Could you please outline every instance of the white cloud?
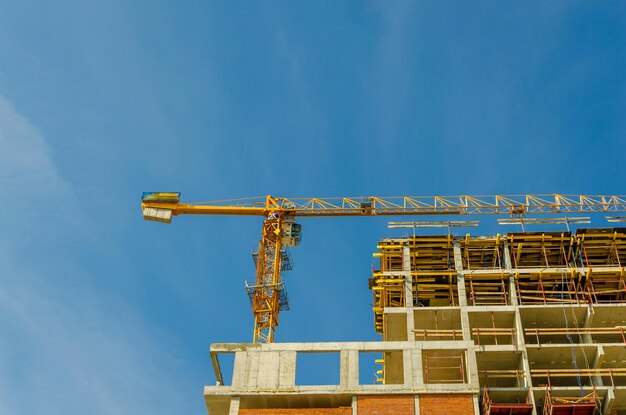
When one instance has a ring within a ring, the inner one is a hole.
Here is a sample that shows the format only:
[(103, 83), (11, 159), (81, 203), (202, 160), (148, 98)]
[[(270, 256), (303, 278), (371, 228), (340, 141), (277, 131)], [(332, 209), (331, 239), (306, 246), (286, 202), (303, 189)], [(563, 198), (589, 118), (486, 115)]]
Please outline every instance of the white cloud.
[(82, 413), (101, 414), (180, 413), (180, 380), (168, 374), (175, 371), (177, 364), (160, 345), (172, 343), (168, 336), (143, 321), (136, 310), (95, 282), (96, 278), (90, 274), (88, 262), (79, 253), (60, 255), (68, 240), (90, 240), (90, 230), (71, 187), (63, 179), (56, 168), (43, 135), (0, 96), (0, 196), (2, 203), (0, 222), (0, 359), (0, 413), (15, 414), (45, 413), (50, 414)]
[(14, 192), (19, 195), (34, 194), (41, 191), (52, 193), (59, 192), (67, 193), (68, 189), (66, 185), (59, 176), (50, 158), (48, 148), (39, 131), (35, 128), (24, 118), (18, 114), (8, 101), (0, 97), (0, 190)]

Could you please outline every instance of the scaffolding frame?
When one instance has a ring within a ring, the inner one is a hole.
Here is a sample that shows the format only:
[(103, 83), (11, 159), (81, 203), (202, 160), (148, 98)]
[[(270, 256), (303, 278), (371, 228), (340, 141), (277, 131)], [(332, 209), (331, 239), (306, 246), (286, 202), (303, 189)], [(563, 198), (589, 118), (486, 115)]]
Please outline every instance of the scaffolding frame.
[(555, 379), (579, 378), (586, 377), (589, 381), (589, 386), (601, 386), (594, 384), (594, 377), (599, 378), (609, 378), (613, 390), (618, 386), (614, 380), (626, 377), (626, 368), (592, 368), (564, 369), (531, 369), (530, 372), (532, 378), (546, 379), (548, 385), (552, 386)]
[(494, 237), (471, 237), (468, 233), (465, 238), (461, 241), (462, 259), (463, 269), (467, 270), (480, 269), (496, 269), (501, 270), (504, 264), (503, 257), (503, 245), (504, 239), (499, 234)]
[(626, 301), (626, 272), (623, 267), (618, 271), (605, 271), (595, 268), (589, 268), (586, 276), (585, 283), (588, 294), (592, 302), (596, 304), (607, 303), (621, 303)]
[(525, 273), (517, 272), (514, 275), (517, 298), (520, 305), (537, 304), (587, 304), (592, 302), (592, 293), (589, 287), (586, 286), (582, 274), (575, 269), (570, 269), (568, 273), (561, 271), (547, 271), (529, 272)]
[(495, 403), (491, 398), (488, 392), (488, 388), (484, 386), (481, 406), (483, 415), (531, 415), (533, 410), (533, 405), (530, 399), (530, 391), (527, 392), (523, 402)]
[(500, 272), (492, 274), (474, 274), (470, 273), (465, 275), (465, 285), (468, 295), (469, 305), (473, 306), (482, 305), (505, 305), (509, 304), (509, 291), (508, 286), (510, 274), (508, 273)]
[[(496, 412), (501, 401), (510, 410), (518, 389), (530, 393), (530, 402), (518, 402), (537, 404), (537, 410), (546, 409), (544, 415), (569, 415), (575, 409), (577, 415), (584, 415), (586, 408), (597, 408), (590, 396), (570, 397), (578, 386), (587, 393), (595, 386), (608, 403), (616, 403), (610, 388), (620, 400), (626, 384), (626, 368), (620, 368), (626, 339), (626, 319), (624, 311), (614, 312), (605, 305), (626, 303), (626, 229), (579, 229), (572, 232), (515, 233), (484, 237), (418, 236), (385, 240), (379, 245), (381, 262), (380, 270), (374, 270), (371, 284), (374, 294), (375, 314), (379, 315), (379, 333), (393, 325), (394, 334), (408, 328), (410, 341), (453, 341), (462, 342), (473, 341), (473, 345), (455, 356), (457, 347), (429, 354), (422, 353), (424, 383), (460, 383), (477, 376), (479, 386), (488, 388), (482, 404), (488, 415), (513, 414), (518, 412)], [(437, 320), (439, 310), (451, 306), (458, 307), (459, 322)], [(525, 351), (541, 357), (550, 342), (554, 359), (527, 357)], [(389, 324), (383, 328), (382, 323), (386, 307), (406, 307), (389, 314)], [(547, 384), (550, 390), (547, 395), (550, 402), (544, 406), (543, 387)], [(600, 350), (598, 344), (611, 346), (599, 355), (588, 352)], [(517, 353), (515, 359), (509, 360), (509, 352)], [(406, 313), (406, 328), (400, 317)], [(568, 322), (570, 307), (573, 320)]]
[(596, 411), (598, 398), (595, 388), (587, 395), (577, 397), (559, 396), (558, 397), (552, 396), (551, 388), (549, 384), (546, 391), (542, 415), (553, 415), (557, 414), (562, 415), (591, 415)]
[(525, 387), (524, 382), (526, 376), (526, 372), (521, 369), (484, 369), (478, 371), (479, 376), (485, 378), (485, 386), (488, 387), (495, 386), (490, 383), (489, 379), (515, 379), (516, 383), (516, 388)]
[[(538, 328), (524, 328), (524, 334), (530, 337), (525, 341), (530, 344), (530, 339), (535, 339), (538, 346), (541, 347), (543, 342), (545, 344), (550, 344), (555, 337), (565, 337), (569, 335), (575, 335), (580, 336), (587, 335), (591, 336), (612, 335), (619, 336), (623, 344), (626, 345), (626, 334), (625, 336), (626, 327), (622, 326), (616, 326), (612, 327), (572, 327), (568, 328), (562, 327)], [(550, 341), (546, 342), (541, 341), (542, 337), (550, 338)]]
[(477, 345), (481, 347), (481, 341), (480, 343), (481, 336), (493, 336), (494, 341), (495, 345), (498, 345), (498, 336), (504, 336), (511, 338), (511, 343), (502, 343), (504, 344), (508, 344), (516, 346), (517, 344), (515, 340), (516, 332), (516, 328), (498, 328), (495, 327), (491, 328), (471, 328), (472, 335), (476, 340)]
[[(433, 356), (425, 355), (425, 363), (424, 367), (425, 383), (429, 384), (434, 383), (466, 383), (465, 362), (465, 358), (463, 353), (452, 355)], [(449, 375), (451, 375), (450, 378), (440, 377), (433, 377), (433, 372), (437, 373), (444, 372)], [(452, 375), (456, 376), (458, 373), (459, 377), (451, 377)], [(443, 362), (439, 364), (435, 362)], [(458, 364), (453, 362), (458, 361)]]
[(520, 305), (546, 304), (589, 304), (622, 303), (626, 301), (626, 269), (609, 269), (589, 268), (583, 271), (572, 267), (568, 272), (549, 270), (534, 272), (516, 272), (514, 275), (517, 297)]
[(626, 264), (626, 228), (618, 228), (610, 229), (579, 229), (576, 235), (576, 243), (575, 258), (581, 266), (587, 267), (600, 266), (614, 266), (621, 267)]
[[(450, 340), (454, 341), (458, 340), (462, 340), (463, 336), (463, 331), (460, 329), (413, 329), (414, 334), (417, 341), (433, 341)], [(418, 339), (419, 336), (423, 339)]]
[(512, 233), (507, 235), (513, 268), (530, 268), (567, 267), (573, 257), (572, 247), (574, 239), (570, 232), (533, 232), (529, 233)]
[[(441, 328), (439, 321), (440, 319), (438, 311), (435, 310), (430, 320), (433, 324), (435, 328), (413, 328), (412, 330), (415, 341), (432, 341), (453, 340), (451, 341), (463, 340), (463, 332), (460, 321), (460, 315), (457, 316), (456, 329), (455, 327), (449, 328)], [(449, 324), (443, 326), (455, 326), (453, 318), (447, 320)]]
[(415, 271), (411, 273), (412, 281), (413, 305), (420, 307), (439, 306), (459, 306), (459, 296), (457, 282), (457, 275), (456, 271)]

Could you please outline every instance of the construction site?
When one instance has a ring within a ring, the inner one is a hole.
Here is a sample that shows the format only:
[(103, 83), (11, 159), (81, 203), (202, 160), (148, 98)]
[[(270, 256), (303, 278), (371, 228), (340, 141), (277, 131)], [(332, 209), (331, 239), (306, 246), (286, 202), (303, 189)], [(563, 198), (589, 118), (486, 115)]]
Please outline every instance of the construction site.
[[(569, 230), (570, 219), (558, 217), (544, 223), (565, 223), (564, 230), (541, 231), (455, 236), (450, 233), (419, 235), (419, 222), (406, 223), (413, 228), (413, 236), (380, 239), (373, 254), (378, 266), (362, 278), (372, 291), (372, 326), (382, 339), (376, 342), (275, 343), (273, 335), (279, 313), (285, 302), (284, 286), (279, 277), (289, 258), (283, 246), (297, 246), (301, 229), (288, 219), (299, 216), (362, 215), (514, 214), (524, 225), (522, 215), (579, 212), (622, 212), (625, 206), (621, 198), (525, 198), (521, 201), (506, 197), (495, 203), (482, 199), (442, 199), (438, 201), (403, 204), (372, 198), (365, 202), (317, 203), (281, 200), (272, 208), (269, 197), (260, 214), (254, 206), (202, 207), (181, 204), (178, 198), (161, 194), (143, 199), (144, 218), (169, 223), (173, 214), (258, 214), (266, 217), (257, 255), (257, 281), (248, 288), (255, 318), (254, 342), (212, 344), (209, 351), (217, 384), (203, 388), (208, 415), (384, 415), (397, 414), (442, 415), (613, 415), (626, 414), (626, 227), (581, 227)], [(337, 354), (339, 365), (336, 384), (296, 385), (299, 356), (312, 354)], [(378, 366), (376, 383), (363, 381), (359, 361), (373, 358)], [(224, 369), (225, 355), (233, 356), (232, 368)], [(609, 222), (625, 222), (626, 218), (611, 216)]]

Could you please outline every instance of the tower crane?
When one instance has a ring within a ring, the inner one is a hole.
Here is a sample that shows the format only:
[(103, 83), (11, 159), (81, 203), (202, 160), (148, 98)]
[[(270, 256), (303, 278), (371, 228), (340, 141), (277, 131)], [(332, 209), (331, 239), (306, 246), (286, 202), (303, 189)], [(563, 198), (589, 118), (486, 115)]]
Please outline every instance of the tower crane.
[(181, 203), (179, 192), (145, 192), (142, 196), (142, 211), (144, 219), (158, 222), (171, 223), (173, 215), (222, 215), (259, 216), (264, 219), (256, 259), (256, 273), (254, 285), (247, 286), (254, 317), (254, 327), (253, 342), (274, 343), (279, 312), (286, 307), (286, 294), (280, 273), (288, 267), (288, 258), (284, 247), (300, 245), (303, 228), (295, 219), (301, 217), (378, 216), (459, 215), (477, 215), (488, 214), (521, 217), (528, 214), (547, 214), (581, 212), (626, 212), (626, 196), (563, 195), (559, 194), (539, 195), (450, 196), (419, 196), (340, 198), (286, 198), (270, 196), (190, 204)]

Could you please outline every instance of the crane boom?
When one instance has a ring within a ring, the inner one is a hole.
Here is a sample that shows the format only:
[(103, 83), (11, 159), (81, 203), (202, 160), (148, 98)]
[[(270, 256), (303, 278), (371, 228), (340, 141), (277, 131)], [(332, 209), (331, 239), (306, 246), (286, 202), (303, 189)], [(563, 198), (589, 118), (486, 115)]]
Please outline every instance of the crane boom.
[(172, 216), (187, 214), (198, 215), (221, 215), (260, 216), (265, 218), (256, 258), (255, 285), (247, 286), (255, 320), (253, 342), (273, 343), (279, 314), (284, 305), (284, 285), (281, 279), (281, 272), (285, 266), (284, 246), (294, 246), (299, 244), (301, 228), (293, 220), (298, 217), (383, 216), (434, 215), (477, 215), (488, 214), (518, 216), (529, 214), (545, 214), (583, 212), (626, 212), (626, 196), (610, 195), (567, 195), (557, 194), (535, 195), (449, 196), (348, 197), (340, 198), (277, 198), (270, 196), (190, 204), (180, 203), (180, 193), (149, 192), (142, 195), (142, 211), (145, 220), (171, 223)]
[(188, 214), (266, 216), (273, 211), (280, 211), (290, 216), (299, 217), (325, 216), (425, 215), (464, 214), (532, 214), (581, 212), (622, 212), (626, 210), (626, 196), (618, 195), (563, 195), (559, 194), (541, 195), (441, 196), (418, 196), (338, 198), (277, 198), (269, 196), (263, 197), (190, 204), (179, 203), (179, 193), (146, 193), (142, 201), (142, 207), (170, 210), (173, 215)]

